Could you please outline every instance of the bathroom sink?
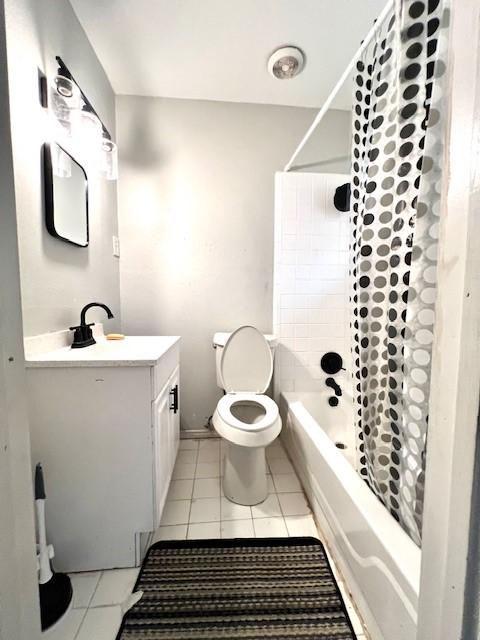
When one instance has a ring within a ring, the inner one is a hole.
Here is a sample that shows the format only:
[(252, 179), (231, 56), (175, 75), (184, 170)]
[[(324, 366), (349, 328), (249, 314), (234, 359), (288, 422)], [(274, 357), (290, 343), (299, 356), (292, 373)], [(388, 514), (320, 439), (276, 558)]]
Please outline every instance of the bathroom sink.
[(77, 366), (139, 366), (152, 365), (179, 340), (179, 336), (128, 336), (122, 340), (107, 340), (103, 337), (98, 337), (96, 344), (78, 349), (72, 349), (68, 346), (34, 355), (26, 355), (26, 367), (41, 367), (50, 366), (54, 367)]

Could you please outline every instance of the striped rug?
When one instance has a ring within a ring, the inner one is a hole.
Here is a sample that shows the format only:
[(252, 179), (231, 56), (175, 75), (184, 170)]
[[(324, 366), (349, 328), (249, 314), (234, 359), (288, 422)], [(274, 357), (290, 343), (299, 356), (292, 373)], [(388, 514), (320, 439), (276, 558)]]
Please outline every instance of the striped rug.
[(143, 597), (124, 617), (116, 640), (257, 640), (264, 639), (285, 640), (289, 639), (354, 640), (355, 636), (322, 544), (315, 538), (293, 538), (172, 541), (156, 543), (149, 549), (138, 578), (136, 590), (143, 590)]

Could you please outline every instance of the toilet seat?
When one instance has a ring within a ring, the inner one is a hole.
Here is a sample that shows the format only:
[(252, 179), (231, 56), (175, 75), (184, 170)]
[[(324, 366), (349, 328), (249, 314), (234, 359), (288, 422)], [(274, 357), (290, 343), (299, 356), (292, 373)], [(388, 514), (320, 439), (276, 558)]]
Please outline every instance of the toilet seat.
[[(255, 448), (268, 446), (280, 433), (282, 423), (278, 408), (274, 401), (264, 395), (247, 392), (245, 393), (227, 394), (220, 399), (215, 410), (213, 418), (213, 424), (218, 434), (232, 445)], [(259, 404), (265, 411), (265, 415), (256, 423), (252, 424), (241, 421), (232, 414), (231, 409), (238, 402), (249, 402)]]
[[(234, 428), (250, 432), (259, 432), (272, 426), (278, 418), (279, 414), (278, 407), (272, 399), (265, 395), (248, 392), (236, 394), (230, 393), (222, 397), (218, 403), (217, 410), (220, 418), (230, 426)], [(265, 411), (265, 415), (257, 422), (253, 423), (246, 423), (236, 417), (232, 414), (231, 410), (234, 405), (243, 402), (247, 402), (259, 405)]]
[[(213, 416), (213, 424), (217, 432), (232, 445), (238, 445), (243, 448), (256, 448), (268, 446), (280, 433), (282, 423), (276, 403), (264, 394), (270, 383), (273, 370), (273, 359), (270, 347), (264, 336), (253, 326), (242, 326), (231, 334), (224, 346), (220, 362), (220, 374), (226, 394), (219, 400)], [(232, 413), (233, 406), (242, 403), (255, 404), (266, 413), (255, 423), (244, 422)]]

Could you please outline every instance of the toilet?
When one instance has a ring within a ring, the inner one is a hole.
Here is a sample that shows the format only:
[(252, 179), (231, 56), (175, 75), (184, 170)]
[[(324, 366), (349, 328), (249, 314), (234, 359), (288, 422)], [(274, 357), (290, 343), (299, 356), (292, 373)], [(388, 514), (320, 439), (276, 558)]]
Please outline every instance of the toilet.
[(273, 370), (273, 354), (275, 342), (272, 336), (266, 337), (253, 326), (242, 326), (231, 334), (217, 333), (214, 337), (214, 346), (216, 350), (217, 384), (225, 391), (225, 395), (219, 400), (213, 416), (213, 425), (220, 436), (228, 443), (224, 463), (223, 488), (225, 496), (233, 502), (244, 505), (256, 505), (267, 498), (267, 483), (265, 447), (273, 442), (280, 433), (282, 424), (277, 404), (265, 394), (271, 381)]

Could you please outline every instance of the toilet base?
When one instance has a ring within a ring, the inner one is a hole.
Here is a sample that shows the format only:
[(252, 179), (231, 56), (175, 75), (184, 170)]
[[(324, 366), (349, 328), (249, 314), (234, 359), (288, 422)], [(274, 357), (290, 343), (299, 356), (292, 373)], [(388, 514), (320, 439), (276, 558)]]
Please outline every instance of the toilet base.
[(268, 493), (266, 468), (265, 447), (245, 447), (231, 443), (228, 443), (225, 459), (223, 482), (223, 490), (226, 497), (231, 501), (238, 504), (251, 506), (263, 502), (266, 498)]

